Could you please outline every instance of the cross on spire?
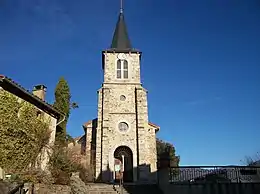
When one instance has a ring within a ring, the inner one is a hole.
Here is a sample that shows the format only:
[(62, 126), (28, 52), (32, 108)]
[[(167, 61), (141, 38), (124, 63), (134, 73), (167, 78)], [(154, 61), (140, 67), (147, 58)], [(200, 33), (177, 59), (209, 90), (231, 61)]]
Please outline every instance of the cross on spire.
[(123, 13), (123, 0), (120, 0), (120, 13)]

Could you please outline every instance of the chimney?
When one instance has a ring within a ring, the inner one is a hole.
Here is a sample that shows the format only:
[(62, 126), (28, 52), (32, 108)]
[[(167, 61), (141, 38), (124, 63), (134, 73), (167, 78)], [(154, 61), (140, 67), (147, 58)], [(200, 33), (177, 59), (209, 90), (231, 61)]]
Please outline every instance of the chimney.
[(33, 90), (33, 94), (38, 97), (42, 100), (45, 101), (45, 98), (47, 87), (43, 85), (38, 85), (34, 86)]

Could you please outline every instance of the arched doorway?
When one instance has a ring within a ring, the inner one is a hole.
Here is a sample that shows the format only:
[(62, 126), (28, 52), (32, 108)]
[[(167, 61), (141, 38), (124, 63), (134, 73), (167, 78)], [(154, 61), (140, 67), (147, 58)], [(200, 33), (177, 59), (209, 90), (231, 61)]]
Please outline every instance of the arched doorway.
[(126, 146), (119, 146), (114, 152), (114, 157), (122, 162), (123, 162), (122, 156), (123, 158), (124, 156), (124, 169), (123, 178), (124, 182), (133, 182), (133, 154), (130, 148)]

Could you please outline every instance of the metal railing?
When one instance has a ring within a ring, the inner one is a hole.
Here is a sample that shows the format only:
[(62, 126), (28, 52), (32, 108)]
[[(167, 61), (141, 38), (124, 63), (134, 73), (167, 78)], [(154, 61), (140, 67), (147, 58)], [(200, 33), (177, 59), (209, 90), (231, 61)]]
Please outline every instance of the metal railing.
[(260, 183), (260, 167), (242, 166), (182, 166), (180, 167), (171, 167), (169, 173), (169, 182), (172, 183), (190, 183), (188, 184), (195, 183)]

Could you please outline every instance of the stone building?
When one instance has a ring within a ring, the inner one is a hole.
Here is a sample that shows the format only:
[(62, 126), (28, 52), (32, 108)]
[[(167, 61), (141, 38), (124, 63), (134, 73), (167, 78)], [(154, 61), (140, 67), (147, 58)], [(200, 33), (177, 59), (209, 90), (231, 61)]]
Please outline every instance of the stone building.
[(124, 18), (123, 10), (121, 9), (114, 33), (111, 47), (102, 51), (102, 65), (104, 76), (102, 87), (98, 91), (98, 113), (97, 118), (89, 121), (84, 124), (86, 142), (84, 143), (86, 147), (85, 152), (87, 155), (88, 162), (94, 165), (96, 180), (110, 182), (115, 180), (115, 160), (120, 160), (123, 164), (124, 171), (123, 178), (125, 182), (156, 182), (157, 163), (156, 142), (156, 133), (160, 127), (148, 121), (148, 112), (147, 91), (142, 85), (140, 77), (140, 65), (142, 52), (133, 48), (130, 43)]
[[(49, 122), (50, 137), (49, 142), (49, 144), (50, 148), (53, 144), (54, 146), (56, 131), (56, 126), (58, 125), (65, 120), (65, 116), (51, 105), (46, 102), (45, 99), (46, 91), (46, 87), (43, 85), (39, 85), (35, 86), (32, 92), (32, 93), (22, 87), (21, 86), (10, 79), (3, 75), (0, 75), (0, 94), (2, 93), (1, 92), (5, 91), (17, 97), (18, 101), (24, 101), (31, 104), (39, 110), (37, 114), (38, 114), (39, 117), (41, 115), (44, 120)], [(45, 148), (39, 156), (40, 156), (40, 166), (42, 170), (46, 170), (49, 159), (49, 155), (48, 152), (51, 151), (46, 149)], [(3, 178), (3, 173), (0, 167), (0, 179)]]

